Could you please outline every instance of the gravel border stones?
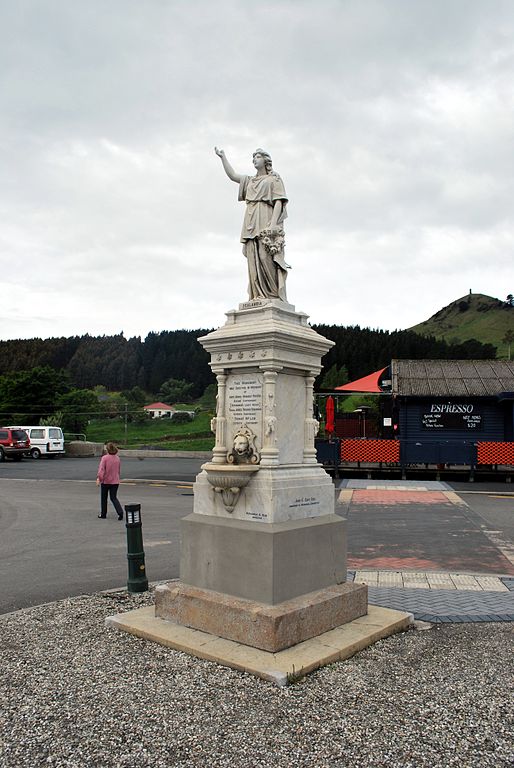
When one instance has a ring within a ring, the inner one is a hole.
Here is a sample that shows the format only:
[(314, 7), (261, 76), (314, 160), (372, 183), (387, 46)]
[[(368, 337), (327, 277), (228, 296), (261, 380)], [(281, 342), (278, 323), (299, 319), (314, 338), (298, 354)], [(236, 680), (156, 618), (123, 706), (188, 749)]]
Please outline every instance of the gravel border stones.
[(243, 768), (400, 766), (407, 767), (505, 767), (514, 765), (512, 696), (514, 664), (514, 631), (512, 623), (436, 625), (427, 631), (409, 631), (383, 640), (347, 661), (331, 665), (284, 689), (249, 676), (104, 627), (105, 616), (151, 604), (152, 593), (130, 596), (120, 591), (73, 598), (0, 617), (2, 660), (0, 671), (0, 765), (4, 768), (78, 768), (94, 766), (105, 768), (158, 768), (197, 766)]

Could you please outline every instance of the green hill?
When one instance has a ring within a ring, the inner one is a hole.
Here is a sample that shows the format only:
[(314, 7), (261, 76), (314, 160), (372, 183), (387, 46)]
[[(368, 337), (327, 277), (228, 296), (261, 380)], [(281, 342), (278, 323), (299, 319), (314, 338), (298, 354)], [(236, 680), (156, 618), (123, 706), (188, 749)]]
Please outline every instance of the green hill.
[[(427, 320), (407, 329), (424, 336), (433, 336), (451, 343), (457, 343), (475, 339), (483, 343), (490, 343), (497, 346), (497, 358), (508, 358), (508, 344), (502, 341), (509, 330), (514, 334), (514, 306), (495, 298), (482, 294), (470, 294), (451, 303), (437, 312)], [(511, 343), (511, 357), (514, 350), (514, 343)]]

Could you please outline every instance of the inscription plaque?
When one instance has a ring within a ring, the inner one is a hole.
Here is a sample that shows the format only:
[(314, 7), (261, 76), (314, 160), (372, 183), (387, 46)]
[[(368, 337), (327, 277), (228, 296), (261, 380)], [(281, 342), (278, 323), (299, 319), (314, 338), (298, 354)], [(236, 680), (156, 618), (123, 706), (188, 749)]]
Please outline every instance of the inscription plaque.
[(303, 496), (295, 499), (293, 503), (289, 504), (289, 508), (303, 507), (308, 506), (315, 506), (320, 504), (320, 501), (316, 497), (310, 496)]
[(258, 300), (253, 300), (246, 302), (244, 302), (239, 305), (239, 309), (241, 310), (256, 307), (264, 306), (267, 302), (262, 300), (256, 299)]
[(260, 425), (262, 416), (262, 375), (258, 374), (242, 374), (238, 376), (230, 376), (227, 387), (227, 408), (228, 414), (233, 422), (239, 424), (245, 423), (249, 426), (254, 425)]

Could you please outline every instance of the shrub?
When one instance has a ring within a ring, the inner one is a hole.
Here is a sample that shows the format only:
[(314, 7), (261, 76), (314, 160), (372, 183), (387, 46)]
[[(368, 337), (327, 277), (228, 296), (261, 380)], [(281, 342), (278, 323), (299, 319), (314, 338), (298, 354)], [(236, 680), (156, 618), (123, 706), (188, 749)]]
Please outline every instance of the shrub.
[(172, 415), (172, 420), (174, 424), (183, 424), (192, 421), (191, 415), (186, 411), (177, 411)]

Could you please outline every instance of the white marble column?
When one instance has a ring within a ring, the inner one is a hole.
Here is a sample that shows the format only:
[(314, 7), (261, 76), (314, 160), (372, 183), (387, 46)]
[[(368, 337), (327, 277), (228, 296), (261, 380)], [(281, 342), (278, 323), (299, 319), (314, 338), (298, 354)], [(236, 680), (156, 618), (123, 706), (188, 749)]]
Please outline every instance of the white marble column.
[(276, 385), (279, 371), (282, 367), (274, 366), (273, 369), (260, 367), (263, 372), (263, 430), (261, 460), (261, 465), (279, 465), (279, 451), (277, 444), (276, 389)]
[(226, 426), (227, 428), (226, 411), (226, 388), (227, 374), (215, 371), (217, 380), (216, 416), (214, 421), (215, 427), (215, 445), (213, 451), (212, 463), (217, 464), (227, 464)]
[(319, 427), (319, 423), (313, 416), (313, 387), (315, 378), (312, 374), (305, 377), (305, 385), (306, 389), (305, 398), (305, 417), (304, 440), (303, 463), (310, 464), (317, 464), (317, 458), (314, 440), (318, 432)]

